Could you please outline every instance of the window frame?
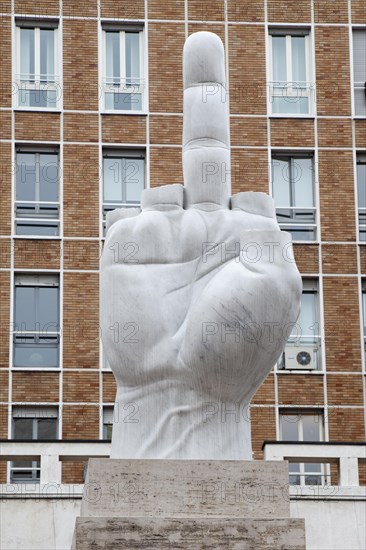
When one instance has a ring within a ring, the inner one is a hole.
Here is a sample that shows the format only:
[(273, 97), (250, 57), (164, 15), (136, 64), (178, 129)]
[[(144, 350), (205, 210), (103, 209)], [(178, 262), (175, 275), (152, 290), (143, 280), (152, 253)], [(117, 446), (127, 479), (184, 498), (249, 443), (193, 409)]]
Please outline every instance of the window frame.
[(362, 328), (363, 342), (363, 346), (365, 361), (366, 359), (366, 278), (362, 278), (361, 283), (361, 297), (362, 313)]
[[(102, 425), (103, 432), (103, 440), (106, 440), (111, 441), (112, 437), (113, 426), (114, 412), (114, 406), (103, 405), (103, 427)], [(110, 437), (108, 437), (109, 435), (109, 429), (110, 431)]]
[[(22, 441), (22, 439), (15, 439), (15, 419), (32, 419), (32, 435), (29, 439), (33, 441), (39, 441), (38, 436), (38, 424), (40, 420), (49, 419), (55, 419), (55, 426), (56, 440), (60, 440), (60, 434), (59, 429), (60, 427), (58, 409), (57, 407), (13, 407), (12, 413), (11, 432), (12, 439), (18, 441)], [(41, 469), (39, 460), (26, 461), (20, 460), (22, 461), (11, 461), (9, 471), (9, 482), (16, 484), (39, 484)], [(13, 476), (13, 472), (31, 471), (31, 477), (22, 479), (15, 479)], [(25, 466), (13, 466), (18, 462), (29, 462), (29, 467)], [(44, 415), (41, 413), (46, 413), (49, 415)]]
[[(58, 371), (61, 367), (60, 363), (61, 343), (61, 328), (60, 324), (61, 312), (60, 279), (58, 274), (47, 274), (15, 273), (14, 278), (13, 322), (12, 335), (12, 345), (11, 366), (12, 370), (32, 371), (33, 370)], [(47, 327), (47, 337), (41, 336), (41, 331), (33, 330), (23, 330), (20, 323), (20, 331), (17, 327), (16, 310), (17, 301), (16, 294), (16, 287), (30, 288), (39, 287), (52, 287), (58, 289), (57, 302), (57, 318), (56, 325), (59, 330), (49, 330)], [(15, 360), (15, 352), (17, 347), (22, 348), (32, 347), (42, 349), (41, 347), (56, 348), (57, 365), (53, 366), (44, 366), (40, 365), (34, 366), (16, 365)], [(39, 342), (42, 338), (52, 340), (53, 342), (43, 344)], [(23, 342), (27, 338), (33, 338), (33, 342)], [(16, 283), (21, 279), (25, 280), (23, 284)], [(48, 278), (49, 283), (45, 284)]]
[[(308, 441), (304, 439), (304, 435), (303, 416), (318, 416), (319, 420), (318, 424), (319, 430), (319, 442), (325, 442), (324, 410), (314, 409), (289, 409), (281, 408), (279, 412), (279, 441), (298, 443), (297, 442), (305, 443)], [(320, 467), (320, 473), (306, 471), (306, 465), (309, 463), (291, 462), (289, 465), (289, 483), (296, 486), (305, 487), (312, 486), (306, 483), (306, 478), (313, 477), (318, 477), (321, 483), (314, 486), (324, 486), (330, 483), (330, 471), (329, 464), (323, 463), (310, 463), (313, 464), (318, 464)], [(297, 416), (298, 418), (297, 426), (298, 440), (291, 440), (283, 439), (283, 428), (282, 419), (287, 416)], [(290, 472), (291, 464), (299, 465), (298, 472)], [(297, 476), (300, 480), (300, 484), (295, 483), (291, 483), (291, 478)]]
[[(366, 27), (362, 25), (360, 26), (352, 26), (351, 32), (352, 34), (352, 58), (351, 62), (352, 66), (352, 85), (353, 89), (352, 91), (353, 95), (352, 110), (353, 114), (353, 118), (358, 119), (366, 119), (366, 77), (364, 82), (358, 81), (355, 80), (355, 42), (354, 37), (355, 33), (363, 32), (365, 35), (365, 42), (366, 40)], [(364, 91), (364, 105), (365, 113), (360, 113), (362, 114), (356, 112), (356, 90), (360, 89)], [(365, 55), (365, 63), (366, 61), (366, 53)]]
[[(301, 373), (314, 374), (323, 372), (322, 353), (322, 333), (320, 320), (321, 318), (320, 292), (318, 279), (310, 278), (302, 278), (303, 286), (301, 299), (304, 294), (310, 294), (314, 295), (315, 320), (313, 324), (314, 328), (314, 334), (301, 334), (299, 338), (297, 333), (289, 336), (284, 351), (277, 362), (276, 367), (277, 372), (288, 372), (296, 374)], [(299, 368), (293, 369), (286, 367), (286, 359), (285, 357), (286, 349), (291, 348), (299, 348), (299, 352), (302, 347), (306, 349), (307, 348), (312, 351), (314, 359), (315, 367), (314, 369)]]
[[(102, 94), (102, 112), (110, 114), (116, 113), (131, 114), (145, 114), (146, 110), (146, 86), (144, 60), (144, 46), (145, 42), (144, 35), (144, 28), (141, 26), (116, 26), (105, 24), (102, 27), (102, 80), (101, 84)], [(107, 59), (106, 32), (119, 32), (120, 66), (120, 86), (123, 80), (126, 80), (125, 63), (125, 37), (126, 33), (131, 32), (139, 33), (139, 52), (140, 82), (139, 86), (133, 85), (133, 91), (129, 92), (128, 88), (119, 87), (121, 93), (141, 94), (141, 109), (110, 109), (106, 108), (106, 94), (109, 90), (111, 92), (117, 90), (113, 86), (107, 83)]]
[[(303, 152), (299, 151), (293, 152), (280, 151), (272, 150), (271, 155), (271, 186), (273, 199), (276, 200), (274, 190), (274, 161), (278, 160), (287, 162), (290, 168), (288, 173), (292, 174), (293, 170), (293, 163), (296, 163), (296, 159), (311, 159), (312, 165), (312, 183), (313, 207), (300, 207), (291, 205), (290, 207), (286, 206), (275, 206), (276, 212), (276, 218), (281, 229), (290, 232), (298, 227), (299, 228), (313, 228), (313, 234), (311, 239), (296, 239), (294, 234), (293, 237), (293, 242), (303, 244), (318, 243), (319, 235), (317, 219), (318, 212), (316, 191), (315, 178), (315, 158), (313, 152)], [(279, 221), (278, 218), (278, 210), (292, 210), (296, 217), (296, 211), (313, 210), (313, 222), (299, 221), (297, 224), (296, 219), (291, 217), (289, 222)], [(294, 196), (295, 181), (291, 176), (291, 181), (288, 182), (290, 193), (290, 197)]]
[[(311, 29), (307, 27), (305, 28), (284, 28), (270, 27), (268, 31), (268, 50), (269, 54), (268, 63), (268, 76), (267, 80), (268, 88), (268, 112), (271, 117), (285, 118), (289, 117), (304, 118), (311, 118), (315, 116), (315, 84), (313, 80), (314, 73), (313, 69), (311, 35)], [(292, 51), (291, 38), (294, 36), (303, 36), (305, 39), (305, 68), (306, 76), (305, 87), (306, 93), (299, 95), (299, 91), (303, 89), (299, 87), (297, 81), (292, 80)], [(281, 36), (286, 38), (286, 74), (287, 80), (280, 82), (285, 85), (281, 87), (273, 85), (278, 81), (274, 80), (273, 69), (273, 37)], [(284, 89), (286, 91), (285, 97), (296, 99), (300, 97), (304, 97), (308, 98), (308, 113), (293, 113), (289, 112), (283, 113), (276, 113), (273, 109), (273, 99), (276, 97), (284, 97)], [(275, 88), (279, 89), (280, 93), (275, 93)]]
[[(15, 27), (16, 60), (14, 76), (13, 77), (17, 92), (14, 96), (15, 105), (13, 106), (15, 110), (48, 111), (54, 112), (60, 110), (62, 97), (61, 90), (61, 80), (60, 76), (61, 70), (61, 64), (59, 60), (59, 53), (61, 50), (59, 42), (61, 35), (58, 28), (58, 21), (53, 21), (15, 20)], [(43, 30), (53, 30), (54, 34), (54, 71), (53, 80), (43, 83), (41, 82), (40, 67), (40, 59), (41, 55), (40, 46), (40, 31)], [(21, 55), (21, 41), (20, 37), (22, 28), (34, 29), (34, 44), (35, 48), (34, 57), (34, 82), (22, 80), (20, 71)], [(22, 90), (38, 90), (42, 91), (55, 90), (56, 94), (55, 104), (52, 106), (37, 106), (21, 105), (19, 101), (19, 95)]]
[[(359, 185), (359, 181), (358, 177), (357, 168), (358, 165), (366, 165), (366, 151), (356, 151), (356, 176), (357, 204), (358, 226), (358, 244), (365, 245), (366, 243), (366, 204), (365, 207), (360, 206), (360, 199), (358, 189)], [(364, 233), (364, 239), (360, 238), (362, 233)], [(366, 187), (365, 189), (365, 197), (366, 195)], [(365, 186), (366, 184), (366, 177), (365, 179)]]
[[(16, 170), (18, 170), (18, 161), (17, 163), (18, 154), (31, 154), (35, 155), (35, 163), (34, 163), (36, 175), (35, 190), (35, 201), (17, 200), (17, 174), (15, 175), (14, 182), (15, 189), (14, 194), (14, 226), (13, 230), (14, 236), (22, 238), (53, 239), (61, 239), (61, 225), (60, 177), (60, 154), (58, 149), (49, 149), (20, 147), (16, 147), (15, 152), (15, 160)], [(39, 198), (40, 192), (40, 155), (52, 155), (57, 157), (57, 191), (58, 201), (43, 201), (37, 200), (37, 192)], [(55, 216), (47, 215), (43, 217), (41, 213), (33, 216), (18, 217), (17, 207), (18, 203), (23, 203), (34, 204), (35, 208), (39, 208), (41, 204), (48, 204), (57, 207), (57, 212)], [(43, 234), (31, 233), (22, 234), (17, 232), (17, 224), (24, 222), (33, 222), (28, 225), (40, 226), (57, 227), (57, 232), (55, 235), (51, 234)], [(50, 223), (46, 224), (48, 220)]]
[(102, 229), (103, 239), (106, 234), (106, 217), (107, 213), (118, 208), (140, 208), (141, 201), (126, 203), (128, 202), (112, 203), (104, 200), (105, 192), (104, 165), (105, 158), (118, 160), (123, 159), (132, 160), (136, 159), (143, 160), (144, 168), (143, 177), (144, 175), (144, 185), (143, 189), (146, 189), (147, 180), (146, 161), (146, 150), (142, 148), (140, 149), (136, 148), (126, 149), (111, 149), (105, 148), (102, 153), (102, 222), (103, 226)]

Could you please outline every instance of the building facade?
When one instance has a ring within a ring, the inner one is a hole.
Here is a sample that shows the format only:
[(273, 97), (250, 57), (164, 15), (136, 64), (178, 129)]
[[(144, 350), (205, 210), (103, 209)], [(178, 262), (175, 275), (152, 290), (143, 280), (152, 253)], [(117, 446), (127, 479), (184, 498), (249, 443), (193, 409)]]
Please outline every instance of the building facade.
[[(263, 440), (358, 442), (365, 441), (365, 401), (366, 229), (366, 13), (364, 0), (250, 0), (137, 0), (133, 1), (0, 0), (1, 95), (0, 114), (0, 439), (24, 439), (100, 440), (110, 438), (115, 384), (102, 350), (99, 325), (99, 265), (104, 240), (106, 212), (118, 206), (137, 206), (142, 188), (182, 182), (182, 51), (185, 39), (193, 32), (208, 30), (219, 34), (225, 46), (231, 117), (232, 191), (264, 191), (274, 196), (279, 224), (293, 235), (296, 260), (304, 282), (301, 316), (283, 355), (253, 399), (251, 413), (254, 458), (261, 460)], [(38, 482), (39, 462), (0, 463), (1, 482)], [(312, 464), (291, 465), (291, 483), (316, 484), (335, 479), (337, 473)], [(63, 463), (62, 482), (74, 483), (83, 481), (84, 463)], [(225, 422), (247, 421), (239, 410), (215, 411)], [(366, 483), (366, 470), (360, 464), (361, 482)], [(126, 407), (126, 419), (134, 410)]]

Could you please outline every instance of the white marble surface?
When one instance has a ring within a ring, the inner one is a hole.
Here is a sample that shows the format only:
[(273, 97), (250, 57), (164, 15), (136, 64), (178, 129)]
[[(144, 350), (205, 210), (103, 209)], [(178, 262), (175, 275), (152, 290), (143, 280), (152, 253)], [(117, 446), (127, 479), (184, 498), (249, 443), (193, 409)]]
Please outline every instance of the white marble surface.
[(231, 197), (230, 165), (229, 114), (225, 87), (224, 50), (220, 39), (212, 33), (200, 32), (189, 36), (184, 47), (184, 112), (183, 153), (184, 185), (171, 185), (144, 190), (140, 209), (119, 209), (108, 216), (108, 230), (102, 259), (101, 280), (101, 324), (104, 349), (117, 381), (117, 392), (111, 458), (126, 458), (252, 459), (248, 405), (252, 396), (267, 376), (283, 350), (291, 326), (298, 318), (302, 283), (292, 255), (291, 235), (279, 231), (272, 199), (264, 193), (240, 193)]

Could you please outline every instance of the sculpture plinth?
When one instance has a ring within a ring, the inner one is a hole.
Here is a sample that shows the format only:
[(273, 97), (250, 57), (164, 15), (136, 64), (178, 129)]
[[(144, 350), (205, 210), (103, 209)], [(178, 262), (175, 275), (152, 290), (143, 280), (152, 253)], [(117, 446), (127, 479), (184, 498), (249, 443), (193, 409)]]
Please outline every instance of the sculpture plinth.
[(303, 519), (290, 519), (288, 488), (288, 467), (286, 462), (243, 461), (147, 460), (90, 459), (81, 510), (81, 517), (77, 519), (73, 546), (73, 550), (107, 550), (141, 548), (172, 549), (193, 549), (210, 548), (250, 550), (305, 550), (305, 532)]

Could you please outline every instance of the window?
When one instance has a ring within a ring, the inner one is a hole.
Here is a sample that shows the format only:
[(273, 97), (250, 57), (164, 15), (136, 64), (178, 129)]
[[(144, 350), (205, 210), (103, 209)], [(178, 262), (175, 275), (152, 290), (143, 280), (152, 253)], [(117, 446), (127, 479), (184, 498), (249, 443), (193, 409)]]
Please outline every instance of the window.
[(272, 157), (272, 180), (273, 196), (276, 208), (277, 219), (282, 229), (291, 233), (294, 240), (299, 241), (303, 241), (316, 240), (316, 212), (314, 194), (314, 170), (313, 157), (309, 155), (286, 155), (274, 154)]
[(366, 153), (357, 153), (357, 179), (358, 201), (359, 232), (359, 240), (365, 242), (366, 242)]
[(103, 349), (101, 353), (102, 357), (102, 369), (106, 370), (111, 371), (111, 368), (109, 362), (105, 353)]
[(141, 193), (145, 186), (145, 165), (144, 152), (136, 150), (124, 151), (126, 152), (107, 151), (104, 153), (103, 164), (103, 174), (104, 192), (103, 207), (104, 225), (106, 214), (110, 211), (120, 207), (138, 207), (140, 204)]
[(126, 29), (118, 29), (113, 28), (105, 28), (103, 33), (104, 41), (104, 73), (103, 77), (104, 109), (107, 110), (140, 111), (143, 109), (143, 99), (144, 81), (142, 77), (143, 71), (143, 34), (141, 28), (126, 27)]
[(312, 89), (310, 67), (310, 38), (307, 30), (283, 30), (271, 29), (270, 34), (271, 66), (270, 71), (270, 82), (269, 82), (271, 114), (300, 115), (308, 115), (312, 113), (313, 90)]
[(114, 412), (114, 408), (112, 407), (104, 407), (103, 410), (103, 439), (107, 440), (111, 440), (112, 436), (113, 422)]
[[(13, 407), (12, 420), (12, 438), (18, 440), (51, 440), (58, 439), (58, 414), (56, 408)], [(10, 481), (14, 483), (40, 483), (40, 461), (16, 461), (11, 463), (10, 474), (11, 476)]]
[[(324, 441), (323, 414), (319, 412), (305, 411), (298, 412), (290, 410), (284, 411), (280, 412), (280, 437), (282, 441), (307, 442), (317, 442)], [(325, 485), (328, 479), (325, 475), (325, 468), (324, 464), (310, 463), (289, 463), (290, 484), (297, 485)]]
[(51, 22), (33, 25), (29, 22), (18, 22), (16, 30), (17, 42), (17, 72), (15, 77), (17, 90), (18, 103), (18, 107), (25, 108), (31, 108), (52, 109), (57, 108), (60, 94), (59, 83), (59, 79), (57, 73), (57, 30)]
[(16, 234), (21, 235), (54, 236), (59, 235), (59, 166), (57, 152), (33, 152), (18, 150), (16, 156), (16, 187), (15, 220)]
[(303, 290), (301, 300), (301, 309), (299, 317), (290, 335), (284, 352), (278, 363), (278, 369), (295, 370), (319, 370), (321, 367), (321, 358), (320, 347), (321, 339), (319, 317), (319, 308), (318, 287), (317, 280), (303, 279)]
[(353, 30), (353, 57), (354, 79), (354, 111), (356, 116), (366, 116), (366, 30), (362, 29)]
[(364, 351), (366, 356), (366, 282), (365, 278), (362, 282), (362, 304), (363, 324), (364, 346)]
[(59, 342), (60, 338), (59, 315), (59, 281), (58, 276), (50, 275), (25, 275), (15, 275), (15, 294), (13, 344), (14, 348), (13, 367), (32, 368), (36, 367), (55, 368), (59, 367)]

